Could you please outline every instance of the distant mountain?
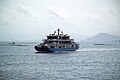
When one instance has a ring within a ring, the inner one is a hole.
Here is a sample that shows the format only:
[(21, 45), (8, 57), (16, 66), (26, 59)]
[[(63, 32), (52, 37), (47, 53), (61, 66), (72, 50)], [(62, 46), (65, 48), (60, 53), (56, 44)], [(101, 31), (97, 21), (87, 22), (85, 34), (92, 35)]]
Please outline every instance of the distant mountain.
[(118, 36), (106, 33), (100, 33), (95, 36), (89, 38), (81, 41), (82, 42), (102, 42), (115, 41), (120, 40), (120, 36)]

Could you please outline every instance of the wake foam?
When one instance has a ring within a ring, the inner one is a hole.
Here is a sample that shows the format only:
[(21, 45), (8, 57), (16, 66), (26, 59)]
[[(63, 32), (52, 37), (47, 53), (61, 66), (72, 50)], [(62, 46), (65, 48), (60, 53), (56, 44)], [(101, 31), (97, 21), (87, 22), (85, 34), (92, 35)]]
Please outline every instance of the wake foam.
[(85, 49), (76, 50), (79, 51), (120, 51), (120, 48), (83, 48)]

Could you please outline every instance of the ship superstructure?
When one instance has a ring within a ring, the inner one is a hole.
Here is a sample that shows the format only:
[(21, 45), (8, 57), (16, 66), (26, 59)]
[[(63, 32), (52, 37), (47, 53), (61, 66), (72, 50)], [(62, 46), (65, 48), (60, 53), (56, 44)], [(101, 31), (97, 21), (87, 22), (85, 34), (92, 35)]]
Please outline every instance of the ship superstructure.
[(49, 34), (47, 37), (47, 39), (44, 39), (43, 42), (36, 46), (35, 45), (35, 49), (39, 52), (48, 52), (63, 51), (74, 51), (78, 49), (79, 49), (79, 44), (75, 43), (74, 40), (75, 39), (70, 39), (70, 36), (67, 34), (63, 34), (63, 31), (60, 31), (59, 27), (57, 31), (58, 32), (54, 31), (54, 34)]

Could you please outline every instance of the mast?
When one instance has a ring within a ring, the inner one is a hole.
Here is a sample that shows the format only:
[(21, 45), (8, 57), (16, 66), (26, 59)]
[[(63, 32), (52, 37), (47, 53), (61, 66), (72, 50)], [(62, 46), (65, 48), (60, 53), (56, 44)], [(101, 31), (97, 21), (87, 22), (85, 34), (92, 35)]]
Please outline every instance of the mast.
[(60, 29), (58, 27), (58, 45), (59, 43), (59, 33)]
[(59, 34), (60, 29), (58, 27), (58, 36)]

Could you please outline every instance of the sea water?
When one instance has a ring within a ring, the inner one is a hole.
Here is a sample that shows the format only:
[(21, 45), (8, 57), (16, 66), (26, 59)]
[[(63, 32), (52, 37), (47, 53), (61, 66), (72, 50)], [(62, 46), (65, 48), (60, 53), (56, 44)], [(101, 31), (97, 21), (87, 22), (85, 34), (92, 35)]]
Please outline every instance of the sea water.
[(91, 44), (85, 43), (87, 44), (80, 44), (80, 49), (76, 51), (69, 52), (65, 52), (47, 53), (36, 53), (34, 46), (37, 44), (30, 44), (29, 42), (29, 46), (18, 46), (8, 45), (8, 43), (0, 43), (0, 80), (120, 80), (120, 43), (110, 43), (110, 45), (95, 45), (91, 43)]

